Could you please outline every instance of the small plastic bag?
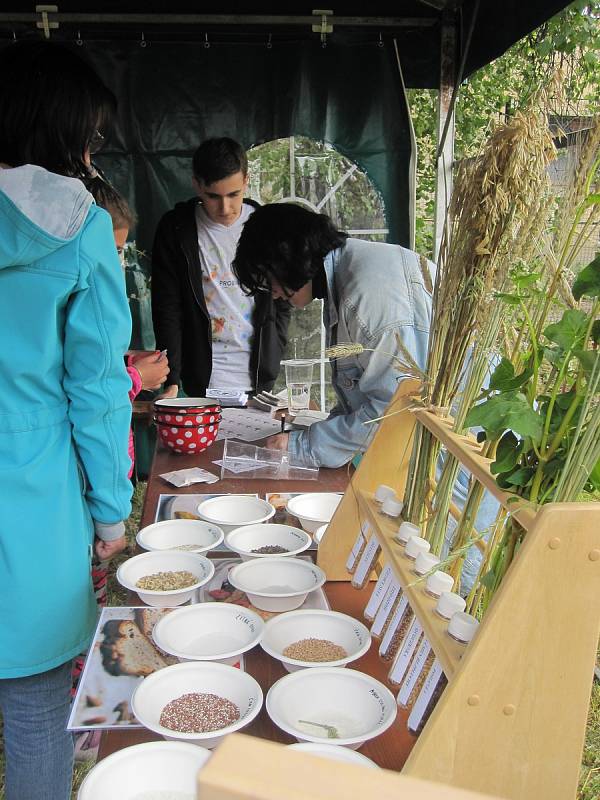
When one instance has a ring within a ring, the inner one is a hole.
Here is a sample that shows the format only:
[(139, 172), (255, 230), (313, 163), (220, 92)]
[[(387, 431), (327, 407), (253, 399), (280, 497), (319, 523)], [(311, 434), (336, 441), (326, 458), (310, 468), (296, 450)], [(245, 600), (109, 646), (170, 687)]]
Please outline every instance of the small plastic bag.
[(161, 474), (160, 477), (175, 486), (180, 487), (188, 486), (195, 483), (206, 483), (210, 484), (218, 481), (220, 477), (203, 469), (195, 467), (196, 468), (183, 469)]

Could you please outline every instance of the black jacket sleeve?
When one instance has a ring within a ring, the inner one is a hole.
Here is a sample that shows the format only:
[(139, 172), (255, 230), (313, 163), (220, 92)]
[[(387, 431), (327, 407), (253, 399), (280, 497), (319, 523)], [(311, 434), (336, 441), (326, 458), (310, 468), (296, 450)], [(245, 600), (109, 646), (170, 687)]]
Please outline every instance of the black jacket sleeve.
[(285, 301), (281, 299), (277, 299), (274, 304), (276, 330), (280, 348), (280, 360), (283, 358), (288, 340), (288, 328), (291, 316), (291, 306)]
[(182, 356), (182, 302), (183, 278), (186, 266), (181, 263), (184, 258), (182, 251), (178, 245), (169, 214), (167, 214), (161, 219), (156, 232), (152, 254), (152, 271), (151, 288), (152, 316), (157, 349), (162, 350), (167, 349), (170, 371), (166, 381), (167, 385), (180, 383)]

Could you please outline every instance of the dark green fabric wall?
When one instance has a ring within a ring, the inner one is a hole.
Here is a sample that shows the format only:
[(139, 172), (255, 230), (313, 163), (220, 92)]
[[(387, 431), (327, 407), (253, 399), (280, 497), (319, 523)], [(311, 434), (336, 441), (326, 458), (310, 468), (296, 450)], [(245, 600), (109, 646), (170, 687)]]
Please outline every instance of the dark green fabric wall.
[(96, 161), (129, 198), (140, 217), (136, 239), (142, 250), (150, 252), (154, 230), (161, 215), (179, 200), (191, 196), (190, 176), (191, 157), (198, 144), (208, 136), (230, 135), (247, 147), (296, 134), (328, 141), (365, 171), (384, 197), (391, 242), (408, 243), (408, 167), (410, 152), (407, 110), (401, 89), (393, 47), (370, 44), (331, 44), (323, 49), (318, 42), (276, 44), (271, 50), (262, 45), (153, 44), (145, 48), (133, 43), (87, 42), (80, 53), (92, 62), (118, 97), (120, 123)]

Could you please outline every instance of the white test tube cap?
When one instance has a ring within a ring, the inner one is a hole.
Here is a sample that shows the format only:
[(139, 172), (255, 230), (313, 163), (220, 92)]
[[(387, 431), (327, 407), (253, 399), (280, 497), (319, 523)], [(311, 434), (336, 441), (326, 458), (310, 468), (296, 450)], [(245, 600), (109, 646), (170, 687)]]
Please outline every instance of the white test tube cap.
[(454, 638), (461, 642), (468, 643), (474, 636), (480, 622), (472, 615), (462, 612), (455, 612), (451, 618), (448, 627), (448, 633)]
[(405, 544), (411, 536), (419, 536), (420, 532), (420, 528), (419, 526), (409, 522), (402, 522), (399, 527), (398, 531), (394, 538), (399, 543)]
[(410, 536), (406, 544), (404, 553), (408, 558), (415, 559), (419, 553), (429, 552), (430, 548), (430, 542), (419, 536)]
[(440, 558), (429, 552), (419, 552), (415, 560), (414, 570), (417, 575), (422, 576), (433, 569), (436, 565), (440, 563)]
[(383, 501), (381, 509), (382, 513), (388, 516), (393, 517), (397, 517), (401, 514), (403, 507), (403, 503), (395, 497), (388, 497)]
[(391, 487), (384, 484), (380, 484), (377, 488), (374, 495), (376, 502), (382, 503), (389, 497), (395, 498), (396, 494), (395, 490)]
[(439, 598), (442, 593), (447, 592), (452, 592), (454, 584), (454, 580), (451, 575), (439, 570), (428, 576), (426, 584), (426, 592)]
[(466, 600), (456, 593), (452, 592), (443, 592), (440, 596), (435, 611), (441, 616), (446, 619), (450, 620), (455, 613), (464, 611), (466, 604)]

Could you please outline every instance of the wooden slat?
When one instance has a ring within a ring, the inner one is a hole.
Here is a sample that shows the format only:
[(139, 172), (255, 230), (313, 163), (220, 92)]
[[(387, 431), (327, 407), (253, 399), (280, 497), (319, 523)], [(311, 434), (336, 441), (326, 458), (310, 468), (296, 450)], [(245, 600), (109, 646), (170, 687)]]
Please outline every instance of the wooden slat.
[(456, 671), (465, 648), (449, 636), (446, 631), (448, 622), (433, 612), (437, 601), (424, 592), (425, 583), (412, 570), (413, 562), (403, 556), (404, 547), (393, 540), (398, 528), (398, 523), (381, 514), (372, 496), (365, 493), (359, 493), (359, 500), (362, 512), (368, 520), (374, 533), (377, 537), (382, 549), (380, 562), (390, 564), (398, 581), (406, 595), (415, 614), (423, 626), (424, 632), (450, 681)]

